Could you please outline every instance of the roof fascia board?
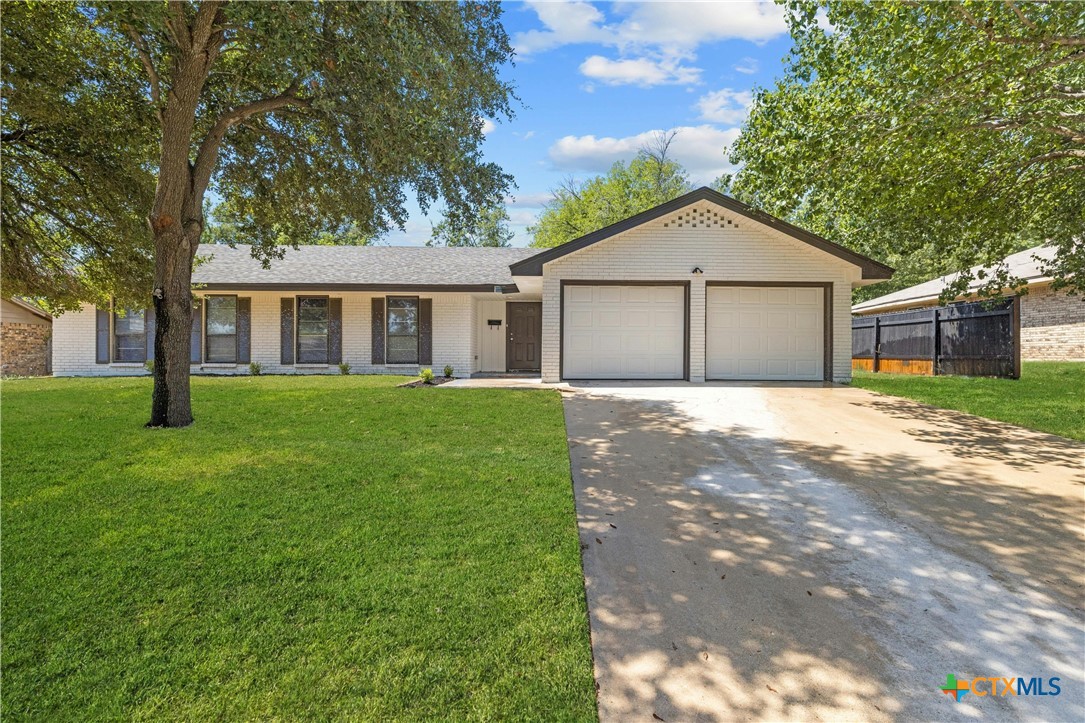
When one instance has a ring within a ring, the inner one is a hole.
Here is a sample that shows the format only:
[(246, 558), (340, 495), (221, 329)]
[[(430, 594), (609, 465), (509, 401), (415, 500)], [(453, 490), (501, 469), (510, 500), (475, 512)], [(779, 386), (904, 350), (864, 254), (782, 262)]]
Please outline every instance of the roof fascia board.
[(821, 237), (754, 208), (707, 187), (703, 187), (689, 193), (557, 247), (543, 251), (536, 255), (509, 266), (513, 276), (540, 276), (544, 264), (654, 220), (699, 201), (708, 201), (787, 235), (844, 260), (860, 268), (864, 279), (889, 279), (894, 270), (888, 266), (838, 245)]

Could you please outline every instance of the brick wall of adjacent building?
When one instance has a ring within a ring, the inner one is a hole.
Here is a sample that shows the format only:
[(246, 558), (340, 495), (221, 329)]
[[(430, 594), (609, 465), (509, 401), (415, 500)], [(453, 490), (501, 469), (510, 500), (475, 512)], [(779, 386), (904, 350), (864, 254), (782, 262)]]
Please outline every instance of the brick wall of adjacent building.
[(39, 376), (48, 374), (49, 342), (51, 331), (49, 324), (31, 323), (5, 322), (0, 325), (0, 375)]
[(1085, 361), (1085, 296), (1068, 294), (1064, 291), (1055, 291), (1048, 285), (1032, 286), (1021, 300), (1021, 336), (1022, 358), (1026, 360), (1068, 360)]

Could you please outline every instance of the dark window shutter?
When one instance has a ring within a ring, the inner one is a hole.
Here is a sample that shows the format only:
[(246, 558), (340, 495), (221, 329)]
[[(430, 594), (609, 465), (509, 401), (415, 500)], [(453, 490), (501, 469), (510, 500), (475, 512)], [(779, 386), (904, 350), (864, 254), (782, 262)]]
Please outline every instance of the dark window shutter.
[(150, 360), (155, 360), (154, 346), (155, 340), (156, 322), (155, 311), (153, 307), (145, 310), (145, 350), (145, 359)]
[(294, 308), (295, 300), (291, 297), (281, 299), (280, 311), (281, 365), (294, 365)]
[(432, 344), (432, 299), (425, 298), (419, 300), (419, 365), (428, 365), (432, 364), (433, 349)]
[(199, 365), (202, 361), (202, 332), (203, 328), (202, 317), (202, 304), (200, 299), (194, 300), (190, 339), (190, 363)]
[(329, 298), (329, 313), (328, 356), (330, 364), (338, 364), (342, 362), (342, 298)]
[(379, 297), (371, 299), (371, 319), (372, 323), (371, 346), (371, 362), (375, 365), (383, 365), (385, 361), (385, 301), (383, 297)]
[(108, 309), (96, 308), (96, 363), (101, 364), (108, 364), (110, 360), (110, 312)]
[(238, 297), (237, 304), (236, 332), (237, 336), (237, 362), (246, 364), (251, 361), (251, 297)]

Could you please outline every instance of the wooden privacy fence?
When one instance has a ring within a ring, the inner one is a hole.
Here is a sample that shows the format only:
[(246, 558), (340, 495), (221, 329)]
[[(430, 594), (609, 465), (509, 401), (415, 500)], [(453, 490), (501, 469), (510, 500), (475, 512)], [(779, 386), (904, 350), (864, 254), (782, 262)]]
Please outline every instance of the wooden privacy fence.
[(961, 303), (943, 307), (852, 318), (852, 368), (876, 372), (933, 375), (989, 376), (1020, 378), (1020, 310), (1018, 297), (990, 301)]

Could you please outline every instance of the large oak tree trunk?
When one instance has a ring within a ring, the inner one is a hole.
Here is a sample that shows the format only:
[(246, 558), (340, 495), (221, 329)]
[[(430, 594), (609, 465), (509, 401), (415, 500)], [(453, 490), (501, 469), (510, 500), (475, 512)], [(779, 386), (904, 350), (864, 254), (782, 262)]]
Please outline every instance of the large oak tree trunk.
[(189, 233), (177, 222), (155, 232), (156, 257), (154, 306), (156, 323), (154, 345), (154, 381), (151, 416), (148, 426), (183, 427), (192, 423), (189, 375), (193, 305), (191, 290), (192, 263), (199, 239), (198, 231)]

